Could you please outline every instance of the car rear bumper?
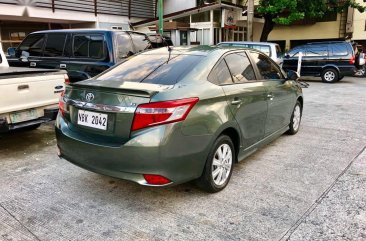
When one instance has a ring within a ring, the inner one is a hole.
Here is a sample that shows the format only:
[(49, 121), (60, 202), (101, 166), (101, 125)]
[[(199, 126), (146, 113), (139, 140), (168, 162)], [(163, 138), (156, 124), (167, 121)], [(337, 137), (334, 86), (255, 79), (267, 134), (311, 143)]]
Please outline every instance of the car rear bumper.
[(72, 131), (62, 117), (58, 117), (55, 129), (60, 158), (61, 157), (76, 165), (88, 170), (98, 173), (135, 182), (144, 185), (150, 185), (144, 179), (143, 174), (161, 175), (167, 178), (172, 182), (166, 185), (173, 185), (189, 181), (198, 178), (202, 173), (209, 151), (212, 137), (211, 135), (197, 136), (186, 136), (181, 133), (181, 129), (179, 124), (174, 124), (164, 125), (147, 129), (133, 134), (129, 141), (118, 146), (102, 145), (84, 137), (83, 133)]
[(0, 133), (4, 133), (15, 130), (32, 126), (40, 124), (51, 121), (56, 119), (58, 111), (58, 108), (50, 107), (52, 108), (47, 108), (42, 111), (44, 111), (44, 115), (43, 116), (36, 119), (21, 122), (17, 123), (9, 123), (9, 118), (7, 118), (7, 115), (3, 115), (3, 117), (0, 117)]

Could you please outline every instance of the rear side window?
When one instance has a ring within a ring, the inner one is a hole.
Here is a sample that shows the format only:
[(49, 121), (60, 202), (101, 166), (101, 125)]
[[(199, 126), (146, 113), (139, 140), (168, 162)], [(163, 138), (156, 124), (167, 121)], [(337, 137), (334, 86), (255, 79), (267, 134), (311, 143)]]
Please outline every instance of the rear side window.
[(64, 46), (65, 46), (66, 34), (60, 33), (52, 33), (48, 34), (45, 48), (44, 52), (44, 56), (47, 57), (58, 57), (63, 56)]
[(151, 45), (149, 40), (145, 35), (141, 34), (131, 33), (131, 37), (136, 50), (136, 52), (140, 52), (145, 50), (151, 48)]
[(101, 59), (105, 58), (106, 55), (104, 39), (103, 35), (76, 35), (73, 39), (73, 53), (74, 57), (87, 58), (97, 59)]
[(235, 83), (242, 83), (254, 80), (256, 80), (255, 73), (253, 68), (250, 62), (245, 53), (235, 53), (227, 56), (225, 58), (233, 79)]
[(347, 56), (348, 54), (348, 50), (347, 45), (343, 44), (333, 44), (331, 45), (330, 46), (331, 52), (333, 56)]
[(304, 56), (311, 57), (327, 57), (328, 55), (328, 49), (326, 45), (322, 46), (311, 46), (307, 47), (306, 55)]
[(271, 53), (270, 46), (260, 45), (251, 45), (251, 48), (258, 50), (264, 53), (268, 56), (271, 56)]
[(117, 51), (116, 52), (116, 56), (117, 62), (119, 62), (128, 57), (134, 54), (132, 43), (130, 36), (128, 34), (121, 32), (123, 33), (120, 33), (116, 34), (116, 47)]
[(133, 82), (137, 82), (167, 85), (173, 85), (180, 81), (187, 73), (191, 71), (194, 67), (204, 56), (184, 55), (163, 55), (142, 55), (142, 54), (131, 58), (124, 62), (123, 62), (111, 70), (100, 76), (99, 76), (98, 80), (113, 80), (122, 83), (126, 81)]
[(270, 79), (274, 80), (278, 79), (282, 79), (284, 78), (279, 69), (274, 63), (272, 63), (268, 57), (262, 54), (254, 52), (252, 52), (250, 53), (260, 73), (265, 80), (270, 80)]
[(232, 79), (231, 74), (225, 61), (226, 60), (221, 60), (220, 63), (215, 66), (211, 72), (208, 77), (208, 80), (212, 83), (218, 85), (222, 85), (233, 84), (233, 80)]
[(43, 54), (43, 49), (45, 41), (45, 34), (32, 34), (27, 37), (18, 48), (20, 50), (19, 56), (23, 50), (24, 51), (28, 52), (30, 56), (42, 56)]

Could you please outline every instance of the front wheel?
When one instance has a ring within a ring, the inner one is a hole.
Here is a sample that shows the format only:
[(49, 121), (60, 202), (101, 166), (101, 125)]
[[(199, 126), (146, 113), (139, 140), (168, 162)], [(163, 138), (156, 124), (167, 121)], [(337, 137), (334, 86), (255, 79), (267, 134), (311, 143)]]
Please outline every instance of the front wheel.
[(333, 83), (338, 81), (339, 79), (339, 75), (337, 70), (330, 68), (326, 69), (322, 72), (322, 73), (321, 77), (323, 82), (328, 83)]
[(289, 125), (289, 129), (287, 133), (291, 135), (295, 135), (299, 130), (302, 116), (302, 110), (301, 103), (298, 101), (297, 101), (292, 114), (290, 123)]
[(206, 162), (202, 176), (197, 180), (197, 184), (203, 189), (208, 192), (214, 193), (223, 190), (227, 185), (230, 179), (232, 173), (235, 156), (235, 150), (232, 141), (229, 137), (225, 135), (221, 135), (215, 142)]

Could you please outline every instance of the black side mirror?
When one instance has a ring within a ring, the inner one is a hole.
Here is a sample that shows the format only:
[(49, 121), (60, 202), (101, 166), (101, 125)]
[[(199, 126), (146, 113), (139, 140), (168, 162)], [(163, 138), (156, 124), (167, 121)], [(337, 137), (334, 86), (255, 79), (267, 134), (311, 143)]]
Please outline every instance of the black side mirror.
[(16, 48), (14, 47), (9, 47), (7, 50), (8, 55), (11, 57), (15, 57), (16, 53)]
[(295, 81), (299, 79), (300, 77), (300, 75), (296, 72), (292, 70), (289, 70), (287, 73), (287, 80), (293, 80)]

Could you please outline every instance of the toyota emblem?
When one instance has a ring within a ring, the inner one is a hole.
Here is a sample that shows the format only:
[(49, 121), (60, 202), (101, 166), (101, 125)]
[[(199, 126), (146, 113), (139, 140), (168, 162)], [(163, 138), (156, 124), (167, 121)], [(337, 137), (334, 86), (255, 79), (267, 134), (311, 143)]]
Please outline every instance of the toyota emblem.
[(85, 99), (89, 102), (93, 100), (94, 98), (95, 97), (93, 93), (88, 93), (85, 95)]

